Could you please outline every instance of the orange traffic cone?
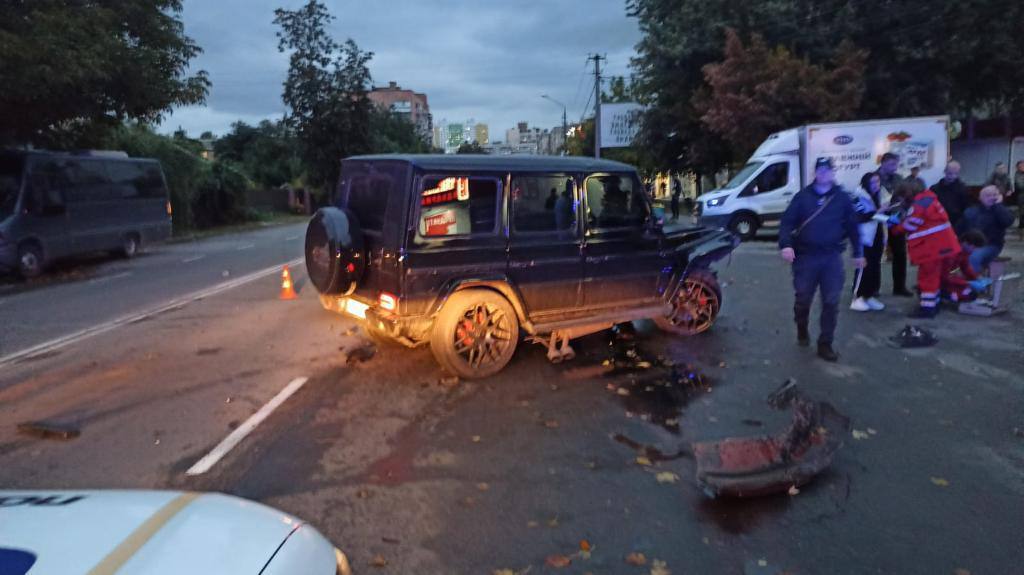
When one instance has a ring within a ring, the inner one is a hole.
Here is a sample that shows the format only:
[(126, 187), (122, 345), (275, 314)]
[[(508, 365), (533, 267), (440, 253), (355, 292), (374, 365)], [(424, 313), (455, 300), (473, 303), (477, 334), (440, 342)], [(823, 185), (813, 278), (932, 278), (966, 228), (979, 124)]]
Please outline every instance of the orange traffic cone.
[(296, 299), (297, 295), (294, 289), (292, 279), (287, 265), (284, 265), (282, 273), (282, 285), (279, 299), (284, 300), (289, 300)]

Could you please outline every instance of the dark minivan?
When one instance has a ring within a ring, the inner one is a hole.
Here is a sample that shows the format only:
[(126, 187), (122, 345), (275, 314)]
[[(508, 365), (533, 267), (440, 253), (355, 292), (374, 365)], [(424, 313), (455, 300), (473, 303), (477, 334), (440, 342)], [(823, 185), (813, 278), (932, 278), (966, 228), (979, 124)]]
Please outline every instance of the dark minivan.
[(15, 270), (25, 277), (33, 277), (42, 273), (48, 264), (57, 259), (97, 251), (116, 251), (131, 258), (144, 244), (167, 239), (171, 232), (171, 211), (167, 187), (159, 161), (150, 159), (130, 158), (123, 152), (96, 152), (68, 153), (37, 151), (0, 152), (0, 272)]
[(500, 371), (510, 360), (522, 334), (548, 347), (548, 357), (555, 362), (574, 356), (569, 340), (628, 321), (650, 318), (666, 331), (687, 336), (710, 329), (722, 305), (722, 292), (709, 264), (729, 254), (739, 242), (730, 232), (699, 228), (665, 232), (633, 166), (611, 161), (574, 157), (439, 155), (377, 155), (345, 159), (333, 207), (319, 209), (307, 227), (306, 266), (325, 308), (358, 318), (370, 335), (416, 346), (428, 343), (441, 366), (462, 377), (484, 377)]

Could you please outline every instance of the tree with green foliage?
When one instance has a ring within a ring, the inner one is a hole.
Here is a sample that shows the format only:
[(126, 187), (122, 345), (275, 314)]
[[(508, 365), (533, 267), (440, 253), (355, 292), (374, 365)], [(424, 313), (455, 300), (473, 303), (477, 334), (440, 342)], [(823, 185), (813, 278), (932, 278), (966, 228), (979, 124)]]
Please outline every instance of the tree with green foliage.
[(703, 125), (726, 142), (733, 152), (733, 161), (740, 162), (747, 158), (762, 141), (772, 133), (811, 121), (839, 121), (853, 119), (860, 105), (863, 92), (863, 79), (867, 54), (847, 41), (838, 49), (831, 69), (809, 63), (806, 59), (797, 58), (783, 45), (771, 50), (760, 35), (754, 34), (746, 46), (736, 31), (729, 29), (727, 33), (724, 61), (704, 66), (704, 75), (708, 86), (697, 91), (692, 104)]
[(1019, 24), (1024, 21), (1024, 4), (999, 0), (912, 2), (889, 0), (860, 0), (856, 2), (826, 2), (811, 0), (627, 0), (627, 13), (637, 18), (642, 35), (633, 64), (638, 99), (647, 106), (640, 138), (643, 149), (661, 169), (693, 169), (707, 173), (726, 164), (737, 155), (725, 139), (706, 129), (695, 95), (709, 88), (703, 67), (725, 60), (726, 29), (734, 29), (741, 39), (761, 35), (767, 48), (765, 58), (781, 45), (794, 57), (825, 68), (833, 67), (845, 40), (869, 54), (863, 77), (863, 94), (855, 117), (868, 118), (938, 114), (971, 115), (1024, 114), (1024, 37)]
[(432, 151), (430, 145), (424, 141), (417, 132), (414, 124), (402, 116), (381, 107), (375, 106), (371, 116), (372, 151), (376, 153), (427, 153)]
[(85, 145), (101, 140), (105, 132), (127, 120), (155, 122), (177, 105), (203, 104), (211, 83), (203, 70), (189, 75), (188, 64), (202, 49), (185, 34), (180, 17), (182, 0), (120, 0), (116, 2), (84, 2), (77, 0), (35, 0), (0, 2), (0, 144), (31, 144), (58, 148)]
[(326, 29), (334, 19), (324, 4), (316, 0), (310, 0), (298, 10), (276, 9), (274, 22), (279, 28), (277, 34), (280, 52), (290, 52), (289, 70), (284, 85), (283, 100), (290, 110), (285, 120), (294, 131), (306, 169), (307, 181), (312, 185), (327, 189), (337, 180), (342, 157), (372, 151), (371, 118), (373, 114), (373, 105), (367, 95), (371, 80), (368, 63), (374, 54), (360, 50), (351, 38), (338, 45)]
[(287, 183), (295, 183), (302, 175), (302, 164), (297, 152), (298, 143), (291, 130), (283, 121), (262, 120), (258, 125), (253, 126), (241, 121), (233, 123), (231, 131), (216, 140), (213, 145), (215, 158), (219, 161), (228, 162), (246, 174), (256, 184), (265, 188), (275, 188)]

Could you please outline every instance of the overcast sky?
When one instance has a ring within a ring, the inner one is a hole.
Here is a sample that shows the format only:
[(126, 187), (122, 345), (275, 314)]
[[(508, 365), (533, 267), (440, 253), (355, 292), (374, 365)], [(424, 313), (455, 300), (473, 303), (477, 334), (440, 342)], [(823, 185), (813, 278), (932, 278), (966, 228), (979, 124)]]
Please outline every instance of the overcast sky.
[[(489, 124), (491, 140), (504, 139), (505, 130), (518, 121), (528, 121), (531, 126), (552, 127), (561, 124), (561, 108), (539, 96), (546, 93), (567, 106), (570, 123), (580, 118), (593, 85), (592, 64), (586, 64), (587, 53), (598, 52), (609, 57), (601, 66), (611, 75), (627, 75), (629, 60), (640, 37), (636, 20), (625, 15), (625, 0), (512, 0), (501, 2), (486, 0), (326, 0), (326, 5), (336, 18), (330, 30), (338, 42), (350, 37), (363, 49), (375, 54), (369, 66), (376, 86), (392, 82), (426, 94), (436, 124), (445, 119), (457, 123), (471, 118)], [(205, 107), (180, 108), (163, 121), (162, 132), (182, 127), (193, 137), (206, 130), (222, 135), (234, 121), (256, 122), (264, 118), (280, 117), (286, 110), (281, 100), (282, 82), (287, 72), (287, 55), (278, 53), (272, 14), (276, 7), (298, 8), (305, 0), (185, 0), (183, 14), (185, 30), (205, 51), (193, 63), (194, 68), (207, 70), (213, 85)]]

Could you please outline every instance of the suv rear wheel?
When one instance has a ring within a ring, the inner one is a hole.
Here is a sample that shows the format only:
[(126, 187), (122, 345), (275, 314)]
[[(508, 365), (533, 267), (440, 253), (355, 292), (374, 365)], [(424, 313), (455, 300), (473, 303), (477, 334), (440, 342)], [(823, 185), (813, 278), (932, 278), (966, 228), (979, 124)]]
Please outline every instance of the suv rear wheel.
[(470, 289), (457, 292), (449, 298), (435, 320), (430, 339), (431, 350), (440, 365), (455, 375), (469, 379), (487, 377), (500, 371), (511, 359), (518, 343), (519, 329), (518, 320), (511, 304), (503, 296), (488, 290)]
[(710, 270), (702, 269), (691, 272), (684, 280), (673, 302), (673, 310), (668, 316), (653, 318), (656, 325), (664, 331), (678, 335), (694, 335), (708, 330), (713, 324), (720, 310), (722, 297), (721, 290), (716, 277)]

